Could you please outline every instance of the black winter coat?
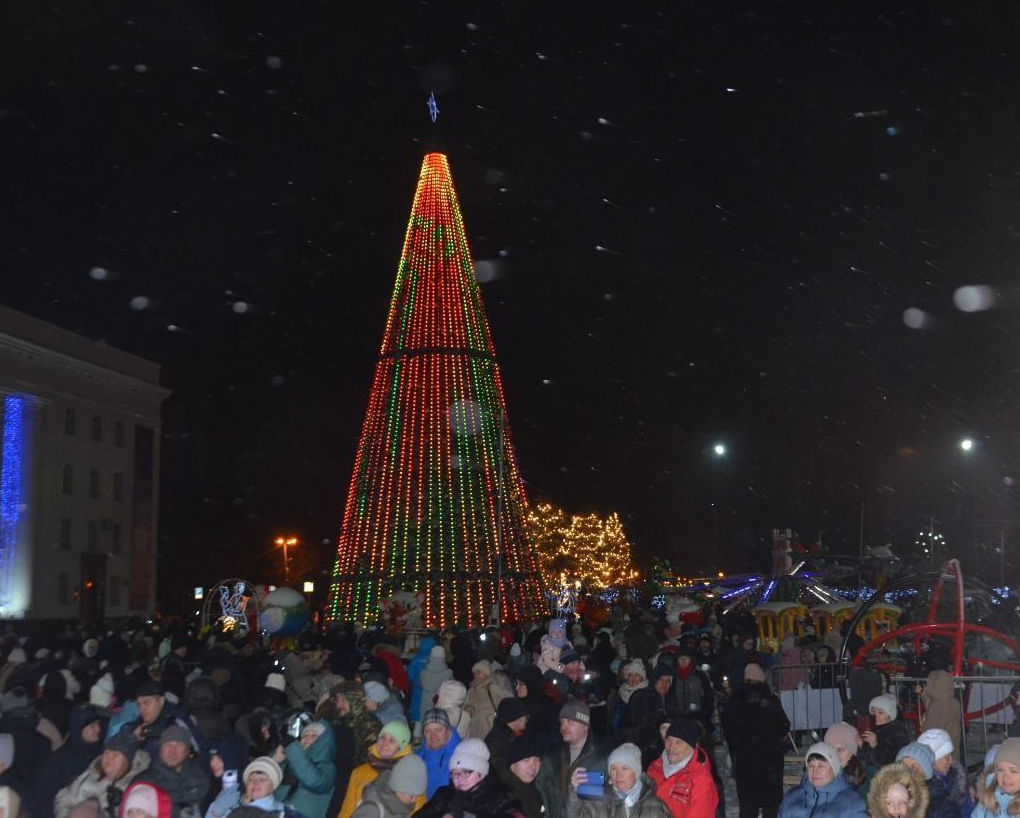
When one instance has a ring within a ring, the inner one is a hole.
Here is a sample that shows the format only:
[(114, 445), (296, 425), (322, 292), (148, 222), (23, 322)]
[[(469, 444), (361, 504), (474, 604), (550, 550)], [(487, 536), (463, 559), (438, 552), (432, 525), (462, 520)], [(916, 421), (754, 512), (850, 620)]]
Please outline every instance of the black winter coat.
[(948, 779), (935, 775), (927, 781), (930, 799), (928, 811), (925, 818), (961, 818), (960, 807), (953, 798)]
[(15, 751), (12, 768), (14, 777), (22, 783), (22, 792), (30, 792), (45, 762), (51, 753), (50, 741), (36, 730), (41, 717), (31, 708), (19, 708), (0, 715), (0, 733), (10, 733), (14, 739)]
[(101, 740), (87, 745), (81, 736), (82, 728), (99, 719), (105, 729), (105, 719), (100, 719), (100, 711), (94, 705), (86, 704), (73, 707), (70, 714), (67, 741), (45, 760), (28, 800), (27, 813), (37, 816), (51, 815), (53, 811), (53, 801), (58, 791), (67, 786), (86, 769), (91, 762), (101, 753), (103, 746)]
[(520, 804), (525, 818), (550, 818), (550, 814), (545, 810), (542, 795), (535, 782), (525, 783), (512, 774), (512, 780), (508, 788), (510, 793)]
[(733, 763), (733, 776), (739, 781), (745, 781), (752, 786), (765, 790), (781, 789), (784, 767), (785, 741), (791, 726), (779, 700), (764, 683), (745, 682), (724, 707), (722, 714), (722, 725)]
[(877, 744), (873, 749), (868, 743), (863, 743), (857, 755), (867, 764), (871, 764), (877, 769), (896, 762), (896, 756), (901, 749), (912, 740), (907, 727), (903, 722), (894, 720), (885, 724), (876, 727), (875, 732), (877, 739)]
[(490, 772), (485, 778), (469, 791), (459, 791), (452, 785), (446, 785), (437, 790), (431, 799), (415, 814), (416, 818), (441, 818), (449, 813), (454, 818), (464, 818), (469, 815), (475, 818), (520, 818), (524, 815), (521, 805), (509, 792), (505, 786), (494, 773)]

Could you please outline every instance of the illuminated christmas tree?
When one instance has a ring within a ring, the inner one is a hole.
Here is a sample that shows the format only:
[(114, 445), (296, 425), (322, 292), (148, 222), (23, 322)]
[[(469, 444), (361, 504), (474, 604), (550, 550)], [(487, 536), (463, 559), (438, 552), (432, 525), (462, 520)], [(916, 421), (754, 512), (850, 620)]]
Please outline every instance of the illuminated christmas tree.
[(437, 628), (461, 622), (475, 627), (487, 623), (497, 602), (502, 621), (524, 621), (545, 615), (541, 578), (526, 528), (527, 502), (514, 453), (499, 370), (446, 156), (431, 152), (424, 159), (409, 222), (347, 498), (331, 585), (328, 618), (335, 621), (378, 621), (378, 600), (400, 590), (422, 592), (425, 624)]

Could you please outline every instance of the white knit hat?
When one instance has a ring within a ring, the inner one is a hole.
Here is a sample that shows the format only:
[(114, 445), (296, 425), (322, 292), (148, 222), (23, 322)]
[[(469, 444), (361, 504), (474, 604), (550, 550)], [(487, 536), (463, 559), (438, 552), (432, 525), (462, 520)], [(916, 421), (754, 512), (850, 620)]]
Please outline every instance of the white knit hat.
[(242, 776), (242, 780), (246, 786), (251, 774), (257, 772), (264, 774), (269, 779), (272, 784), (273, 790), (277, 789), (282, 781), (283, 775), (281, 767), (273, 758), (266, 756), (261, 756), (250, 762), (244, 770)]
[(138, 809), (148, 815), (159, 816), (159, 800), (154, 784), (140, 783), (132, 787), (124, 800), (122, 809), (125, 816), (131, 809)]
[(889, 694), (883, 694), (873, 698), (869, 704), (869, 710), (876, 709), (883, 711), (893, 720), (897, 719), (898, 711), (898, 707), (895, 697)]
[(466, 698), (467, 692), (466, 688), (461, 682), (454, 680), (446, 680), (440, 684), (437, 695), (436, 706), (440, 708), (459, 706), (463, 704)]
[(835, 748), (830, 745), (823, 742), (819, 742), (810, 746), (805, 755), (805, 767), (811, 755), (816, 755), (820, 756), (826, 760), (832, 768), (835, 776), (839, 776), (842, 770), (842, 766), (840, 762), (839, 755)]
[(279, 673), (269, 673), (265, 682), (264, 687), (277, 690), (281, 692), (285, 691), (286, 684), (284, 676)]
[(647, 679), (647, 672), (643, 661), (639, 659), (635, 659), (623, 667), (623, 676), (626, 678), (633, 674), (638, 675), (644, 680)]
[(607, 768), (611, 771), (613, 764), (621, 764), (631, 769), (639, 778), (642, 774), (641, 753), (640, 749), (634, 743), (624, 743), (617, 747), (609, 756), (607, 764)]
[(419, 796), (427, 793), (428, 776), (425, 763), (417, 754), (411, 754), (401, 758), (393, 768), (390, 774), (388, 785), (393, 792), (402, 793), (411, 796)]
[(933, 751), (936, 761), (954, 753), (954, 746), (952, 740), (947, 731), (940, 728), (932, 728), (922, 732), (917, 739), (918, 742), (927, 746)]
[(477, 738), (469, 738), (460, 742), (454, 751), (449, 763), (449, 768), (451, 772), (458, 769), (474, 771), (484, 776), (488, 774), (490, 753), (488, 748), (482, 740)]

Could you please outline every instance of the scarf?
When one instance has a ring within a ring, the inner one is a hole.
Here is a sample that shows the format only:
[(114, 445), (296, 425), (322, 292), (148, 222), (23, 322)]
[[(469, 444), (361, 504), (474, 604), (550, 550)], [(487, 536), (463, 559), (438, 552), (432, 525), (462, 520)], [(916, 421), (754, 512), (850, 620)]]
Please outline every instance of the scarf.
[(624, 703), (628, 703), (630, 698), (634, 692), (641, 689), (645, 689), (649, 686), (647, 680), (643, 680), (637, 685), (633, 686), (633, 687), (626, 683), (620, 684), (619, 693), (621, 699)]
[(628, 815), (641, 796), (642, 784), (639, 776), (634, 786), (628, 791), (622, 792), (613, 787), (614, 792), (624, 803)]
[(685, 680), (693, 673), (694, 669), (693, 662), (685, 667), (677, 666), (677, 674), (681, 680)]
[(668, 759), (666, 752), (664, 751), (661, 756), (663, 764), (663, 776), (668, 779), (686, 767), (694, 757), (695, 752), (693, 751), (683, 760), (675, 765), (671, 765)]

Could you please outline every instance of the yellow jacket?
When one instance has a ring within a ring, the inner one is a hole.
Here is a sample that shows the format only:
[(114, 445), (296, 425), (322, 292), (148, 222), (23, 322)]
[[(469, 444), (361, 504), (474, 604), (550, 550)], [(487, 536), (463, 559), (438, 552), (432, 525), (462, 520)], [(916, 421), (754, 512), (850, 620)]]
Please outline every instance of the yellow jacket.
[[(352, 771), (343, 803), (336, 818), (349, 818), (361, 802), (365, 787), (378, 777), (380, 770), (373, 767), (371, 761), (357, 767)], [(390, 767), (403, 757), (411, 754), (412, 749), (409, 745), (396, 753), (390, 761)], [(427, 801), (426, 796), (422, 795), (415, 800), (414, 811), (420, 809)], [(377, 745), (373, 745), (369, 750), (369, 754), (372, 759), (379, 760)]]

